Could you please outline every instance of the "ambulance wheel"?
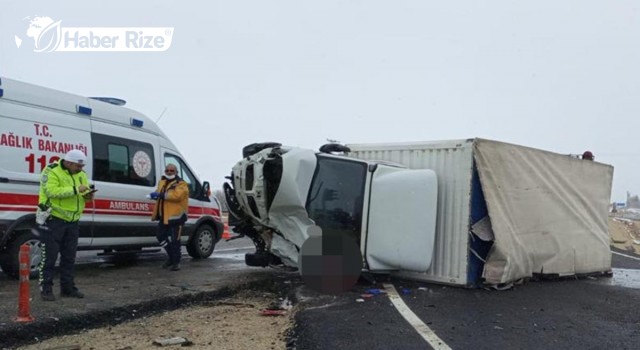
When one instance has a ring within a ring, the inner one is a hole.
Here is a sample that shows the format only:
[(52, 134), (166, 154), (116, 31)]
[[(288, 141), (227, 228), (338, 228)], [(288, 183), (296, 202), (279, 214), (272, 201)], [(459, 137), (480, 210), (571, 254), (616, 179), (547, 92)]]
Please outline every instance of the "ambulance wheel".
[(186, 246), (188, 254), (195, 259), (199, 259), (208, 258), (213, 252), (215, 245), (215, 232), (213, 228), (209, 225), (200, 225), (193, 234)]
[(30, 278), (34, 279), (38, 277), (38, 266), (41, 262), (42, 244), (40, 240), (32, 230), (23, 230), (15, 236), (7, 246), (6, 250), (0, 255), (0, 266), (5, 274), (15, 279), (19, 279), (19, 258), (20, 246), (26, 243), (29, 247), (29, 253), (30, 262), (29, 266), (30, 272)]

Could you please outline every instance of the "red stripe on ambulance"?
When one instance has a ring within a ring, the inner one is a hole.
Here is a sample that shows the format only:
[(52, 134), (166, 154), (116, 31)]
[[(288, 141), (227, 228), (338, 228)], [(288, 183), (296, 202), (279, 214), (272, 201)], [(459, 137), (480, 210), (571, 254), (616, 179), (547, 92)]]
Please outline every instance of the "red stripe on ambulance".
[[(92, 213), (100, 215), (126, 215), (139, 216), (150, 215), (153, 209), (154, 203), (104, 199), (97, 199), (92, 202), (86, 203), (84, 213), (88, 214)], [(24, 212), (35, 211), (38, 200), (38, 195), (34, 194), (0, 193), (0, 210), (7, 211), (19, 211)], [(189, 218), (198, 218), (204, 215), (216, 216), (219, 217), (220, 213), (219, 209), (213, 208), (206, 208), (195, 206), (189, 206)]]

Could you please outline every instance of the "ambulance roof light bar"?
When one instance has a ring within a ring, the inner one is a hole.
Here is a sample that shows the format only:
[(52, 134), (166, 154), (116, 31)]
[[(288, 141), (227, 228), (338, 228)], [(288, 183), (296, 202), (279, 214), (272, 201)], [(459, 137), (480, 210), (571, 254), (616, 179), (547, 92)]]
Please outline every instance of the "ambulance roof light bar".
[(90, 116), (91, 116), (92, 112), (92, 110), (91, 108), (79, 105), (76, 105), (76, 112), (80, 114), (84, 114)]
[(135, 127), (139, 127), (142, 128), (143, 126), (143, 120), (138, 119), (134, 118), (131, 118), (130, 120), (130, 124)]

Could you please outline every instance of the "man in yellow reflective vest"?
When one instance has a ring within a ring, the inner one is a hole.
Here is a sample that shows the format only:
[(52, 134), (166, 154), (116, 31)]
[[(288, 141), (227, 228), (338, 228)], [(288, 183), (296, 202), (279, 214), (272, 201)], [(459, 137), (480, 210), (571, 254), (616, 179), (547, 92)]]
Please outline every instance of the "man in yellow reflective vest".
[(86, 156), (81, 150), (71, 150), (65, 154), (64, 158), (46, 167), (41, 174), (38, 211), (37, 217), (43, 212), (49, 212), (48, 217), (40, 218), (40, 237), (43, 244), (42, 259), (39, 269), (40, 274), (39, 279), (42, 301), (54, 301), (55, 297), (53, 293), (53, 279), (55, 263), (59, 253), (60, 257), (60, 286), (61, 296), (65, 297), (84, 298), (84, 294), (79, 291), (74, 282), (75, 261), (79, 235), (79, 227), (78, 223), (85, 207), (85, 202), (93, 200), (93, 193), (86, 174), (83, 170), (86, 160)]

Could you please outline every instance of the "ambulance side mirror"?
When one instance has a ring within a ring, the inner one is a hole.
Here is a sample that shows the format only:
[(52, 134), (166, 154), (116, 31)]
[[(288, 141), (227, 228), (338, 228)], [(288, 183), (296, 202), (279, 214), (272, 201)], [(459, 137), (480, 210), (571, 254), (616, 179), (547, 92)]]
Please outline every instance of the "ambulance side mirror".
[(204, 181), (203, 184), (203, 197), (207, 199), (211, 196), (211, 193), (210, 184), (208, 181)]

